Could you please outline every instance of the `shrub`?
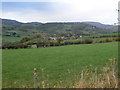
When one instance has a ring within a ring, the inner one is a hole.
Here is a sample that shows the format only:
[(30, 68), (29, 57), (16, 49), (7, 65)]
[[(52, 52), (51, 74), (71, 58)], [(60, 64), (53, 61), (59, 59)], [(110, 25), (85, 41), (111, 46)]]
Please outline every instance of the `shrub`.
[(64, 45), (69, 45), (69, 43), (70, 42), (66, 41), (65, 40)]
[(51, 46), (54, 46), (54, 42), (49, 42), (50, 47)]
[(120, 41), (120, 37), (116, 37), (118, 38), (114, 38), (113, 40), (118, 41)]
[(42, 45), (42, 41), (39, 41), (36, 43), (37, 47), (37, 48), (42, 47), (44, 47)]
[(83, 40), (83, 43), (88, 44), (89, 44), (93, 43), (93, 39), (87, 38)]
[(65, 40), (64, 45), (70, 45), (74, 44), (74, 41), (66, 41)]
[(82, 42), (80, 41), (74, 41), (73, 44), (82, 44)]
[(59, 44), (64, 41), (62, 38), (58, 38), (57, 41)]
[(36, 34), (32, 36), (31, 35), (31, 39), (41, 38), (41, 35), (40, 34)]
[(42, 47), (47, 47), (51, 45), (51, 42), (43, 41), (39, 41), (36, 43), (37, 47), (37, 48)]
[(21, 43), (18, 42), (14, 43), (7, 43), (2, 45), (2, 49), (15, 49), (24, 48), (28, 48), (28, 47), (27, 43)]
[(97, 42), (99, 43), (104, 43), (106, 41), (101, 40), (99, 41)]
[(23, 43), (28, 41), (31, 40), (30, 37), (25, 37), (19, 42)]
[(107, 38), (106, 40), (105, 38), (105, 42), (112, 42), (112, 40)]

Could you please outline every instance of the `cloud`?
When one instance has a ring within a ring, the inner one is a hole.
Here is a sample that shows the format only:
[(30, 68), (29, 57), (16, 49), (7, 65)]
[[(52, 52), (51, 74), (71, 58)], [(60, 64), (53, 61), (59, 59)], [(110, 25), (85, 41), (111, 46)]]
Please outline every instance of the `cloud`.
[[(2, 19), (3, 18), (14, 19), (23, 22), (39, 22), (37, 21), (42, 22), (59, 22), (63, 21), (63, 22), (67, 21), (68, 22), (72, 21), (76, 22), (75, 21), (79, 22), (84, 21), (95, 21), (107, 24), (113, 24), (117, 22), (117, 12), (116, 12), (118, 0), (68, 0), (59, 0), (59, 2), (58, 4), (58, 0), (50, 0), (50, 2), (47, 2), (47, 7), (43, 3), (42, 7), (41, 4), (37, 6), (41, 7), (38, 9), (34, 8), (34, 6), (31, 7), (33, 8), (21, 10), (20, 11), (16, 10), (12, 11), (13, 10), (5, 11), (7, 10), (3, 11)], [(41, 3), (40, 1), (39, 3)]]

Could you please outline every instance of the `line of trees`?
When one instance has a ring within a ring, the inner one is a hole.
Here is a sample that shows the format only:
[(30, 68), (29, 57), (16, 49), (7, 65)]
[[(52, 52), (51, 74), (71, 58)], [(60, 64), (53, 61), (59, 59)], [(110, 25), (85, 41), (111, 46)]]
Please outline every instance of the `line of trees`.
[(63, 41), (62, 39), (58, 39), (57, 42), (53, 41), (49, 41), (41, 40), (36, 43), (30, 43), (26, 42), (30, 39), (28, 38), (24, 38), (19, 42), (11, 43), (7, 43), (2, 45), (2, 49), (14, 49), (27, 48), (32, 48), (32, 45), (36, 44), (37, 48), (43, 47), (47, 47), (60, 46), (66, 45), (79, 44), (89, 44), (93, 42), (93, 40), (89, 38), (85, 39), (85, 40), (71, 41)]
[[(7, 43), (2, 45), (2, 49), (13, 49), (28, 48), (32, 48), (32, 45), (36, 45), (37, 48), (46, 47), (61, 46), (66, 45), (81, 44), (89, 44), (93, 43), (93, 39), (91, 38), (86, 38), (82, 40), (70, 41), (64, 41), (60, 38), (56, 41), (50, 41), (40, 40), (35, 43), (35, 42), (30, 43), (26, 41), (29, 41), (29, 38), (24, 38), (19, 42), (11, 43)], [(111, 39), (107, 38), (104, 40), (102, 40), (94, 42), (95, 43), (102, 43), (116, 41), (120, 41), (120, 37), (115, 38)]]
[(57, 42), (53, 41), (39, 41), (36, 43), (37, 47), (38, 48), (43, 47), (47, 47), (60, 46), (67, 45), (80, 44), (89, 44), (93, 43), (93, 39), (87, 38), (83, 40), (73, 41), (62, 41), (64, 40), (60, 38), (56, 40), (58, 41)]
[(111, 35), (113, 36), (109, 35), (105, 35), (107, 36), (93, 36), (89, 38), (101, 38), (112, 37), (118, 37), (118, 35)]

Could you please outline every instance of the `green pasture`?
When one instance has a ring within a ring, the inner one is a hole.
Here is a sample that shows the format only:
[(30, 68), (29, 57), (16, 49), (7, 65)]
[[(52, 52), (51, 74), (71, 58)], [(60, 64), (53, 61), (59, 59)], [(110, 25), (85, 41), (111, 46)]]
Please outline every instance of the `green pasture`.
[(94, 37), (107, 36), (111, 37), (114, 36), (119, 36), (120, 34), (120, 33), (108, 33), (106, 34), (98, 34), (87, 36), (82, 36), (85, 37), (89, 37), (87, 38)]
[(54, 86), (59, 84), (62, 87), (72, 87), (77, 81), (76, 76), (78, 76), (79, 78), (82, 69), (87, 66), (91, 65), (93, 68), (96, 67), (100, 68), (109, 63), (109, 59), (112, 58), (116, 57), (117, 59), (118, 53), (118, 42), (113, 42), (109, 43), (104, 43), (92, 44), (88, 44), (72, 45), (55, 47), (41, 48), (25, 49), (3, 50), (2, 55), (3, 60), (2, 63), (3, 73), (2, 71), (3, 83), (2, 83), (4, 88), (19, 88), (30, 87), (34, 87), (33, 70), (35, 68), (39, 69), (38, 70), (38, 83), (39, 87), (42, 87), (42, 81), (44, 81), (46, 87), (54, 87)]
[(4, 43), (13, 42), (19, 41), (23, 38), (17, 37), (13, 37), (7, 36), (3, 36), (2, 39), (3, 44)]

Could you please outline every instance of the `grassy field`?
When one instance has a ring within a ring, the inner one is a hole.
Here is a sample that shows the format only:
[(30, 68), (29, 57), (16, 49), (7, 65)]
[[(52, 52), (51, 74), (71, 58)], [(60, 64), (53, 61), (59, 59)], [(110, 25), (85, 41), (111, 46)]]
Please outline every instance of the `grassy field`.
[(20, 41), (23, 37), (14, 37), (6, 36), (2, 36), (2, 41), (3, 43), (14, 42)]
[(105, 34), (99, 34), (88, 36), (83, 36), (86, 37), (93, 37), (106, 36), (110, 36), (108, 37), (116, 36), (120, 35), (120, 33), (109, 33)]
[[(5, 50), (3, 50), (3, 87), (33, 87), (34, 83), (33, 78), (33, 69), (36, 67), (38, 70), (38, 77), (39, 87), (42, 87), (43, 82), (44, 83), (46, 87), (53, 87), (58, 84), (62, 87), (72, 87), (76, 82), (77, 84), (78, 80), (75, 76), (79, 76), (81, 72), (81, 70), (87, 66), (91, 65), (93, 68), (96, 67), (100, 68), (106, 65), (106, 63), (109, 63), (109, 59), (111, 58), (118, 57), (118, 42), (111, 42), (113, 43), (108, 43), (90, 44), (70, 45), (66, 46), (56, 47), (43, 48), (27, 49)], [(99, 73), (101, 72), (99, 69)]]

